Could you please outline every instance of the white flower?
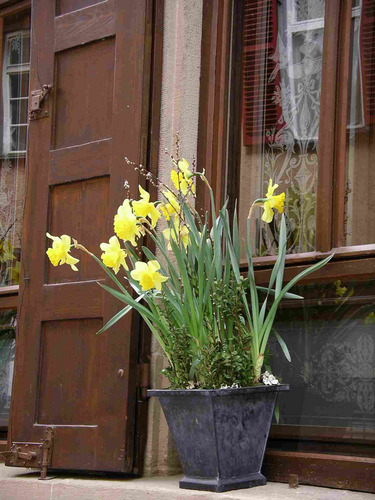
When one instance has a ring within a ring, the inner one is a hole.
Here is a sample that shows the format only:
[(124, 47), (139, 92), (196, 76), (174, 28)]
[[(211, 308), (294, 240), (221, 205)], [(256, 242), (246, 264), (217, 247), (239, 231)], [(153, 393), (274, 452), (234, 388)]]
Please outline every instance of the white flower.
[(280, 382), (279, 381), (276, 377), (267, 371), (262, 375), (262, 381), (264, 385), (279, 385)]

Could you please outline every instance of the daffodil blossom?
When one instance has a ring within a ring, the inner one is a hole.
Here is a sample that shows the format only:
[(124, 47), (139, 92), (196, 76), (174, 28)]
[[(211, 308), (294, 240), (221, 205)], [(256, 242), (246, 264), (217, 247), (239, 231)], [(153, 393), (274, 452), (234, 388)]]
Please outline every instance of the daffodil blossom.
[(264, 211), (262, 216), (262, 220), (268, 223), (272, 221), (274, 214), (273, 209), (277, 209), (281, 213), (283, 212), (284, 208), (285, 197), (285, 193), (281, 193), (280, 195), (273, 195), (274, 191), (278, 188), (279, 184), (272, 185), (272, 179), (270, 179), (269, 182), (268, 190), (266, 194), (266, 200), (263, 205)]
[(170, 220), (170, 216), (173, 215), (179, 214), (181, 209), (176, 197), (172, 192), (168, 191), (164, 191), (163, 193), (164, 197), (168, 200), (168, 203), (161, 203), (158, 207), (161, 211), (168, 222)]
[(147, 263), (143, 262), (135, 262), (135, 269), (130, 273), (132, 278), (140, 283), (141, 286), (144, 292), (145, 291), (155, 288), (159, 291), (161, 291), (162, 283), (168, 280), (168, 277), (161, 275), (158, 271), (160, 268), (160, 264), (156, 260), (152, 260)]
[(106, 266), (113, 269), (116, 275), (119, 270), (121, 265), (128, 271), (128, 267), (126, 261), (127, 254), (121, 247), (117, 236), (113, 236), (109, 239), (109, 243), (101, 243), (100, 246), (101, 250), (104, 252), (101, 256), (102, 260)]
[(156, 208), (154, 203), (150, 202), (150, 194), (146, 191), (139, 185), (140, 196), (141, 194), (141, 200), (135, 201), (133, 203), (133, 207), (134, 213), (138, 216), (147, 217), (148, 215), (151, 219), (152, 227), (156, 227), (155, 226), (158, 220), (161, 215), (157, 208)]
[(61, 265), (65, 263), (71, 266), (72, 270), (79, 271), (75, 264), (79, 262), (79, 259), (74, 258), (69, 254), (71, 246), (71, 240), (70, 236), (66, 235), (62, 235), (61, 237), (53, 236), (46, 232), (47, 237), (53, 241), (52, 248), (49, 248), (46, 252), (52, 265), (55, 266)]
[(175, 170), (171, 170), (171, 178), (172, 182), (177, 190), (179, 190), (184, 194), (186, 194), (190, 188), (192, 193), (195, 193), (195, 187), (194, 183), (192, 179), (193, 173), (189, 169), (189, 164), (184, 158), (178, 162), (178, 166), (179, 172)]
[(168, 246), (168, 250), (172, 250), (170, 240), (172, 239), (177, 242), (177, 238), (182, 242), (186, 249), (189, 243), (189, 231), (188, 226), (182, 223), (181, 222), (178, 216), (175, 216), (173, 223), (174, 228), (168, 228), (162, 231), (165, 238), (169, 241)]
[(0, 261), (1, 263), (11, 261), (15, 259), (15, 257), (13, 253), (14, 248), (10, 241), (9, 240), (5, 240), (5, 241), (0, 242)]
[(190, 180), (193, 175), (193, 174), (189, 169), (189, 164), (185, 158), (182, 158), (182, 160), (178, 161), (178, 168), (184, 175), (186, 180)]
[(121, 239), (125, 241), (130, 241), (133, 246), (137, 245), (135, 238), (142, 236), (142, 228), (141, 224), (137, 220), (137, 218), (132, 209), (130, 205), (130, 202), (127, 198), (123, 203), (118, 209), (117, 213), (114, 218), (114, 230), (117, 236)]

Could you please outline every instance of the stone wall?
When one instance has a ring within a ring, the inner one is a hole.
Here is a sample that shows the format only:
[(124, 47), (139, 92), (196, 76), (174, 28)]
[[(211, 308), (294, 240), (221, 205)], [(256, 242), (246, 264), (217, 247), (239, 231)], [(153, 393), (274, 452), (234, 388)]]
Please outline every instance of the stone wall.
[[(190, 162), (196, 157), (197, 149), (200, 77), (203, 0), (166, 0), (164, 16), (161, 116), (159, 170), (159, 177), (164, 183), (168, 183), (171, 169), (171, 161), (165, 150), (172, 154), (176, 154), (176, 134), (179, 133), (180, 145), (180, 155)], [(148, 430), (148, 436), (145, 460), (144, 475), (172, 475), (181, 471), (179, 461), (162, 411), (159, 402), (153, 398), (149, 401)], [(156, 388), (167, 387), (167, 382), (160, 372), (167, 362), (157, 341), (153, 338), (152, 345), (151, 374), (151, 387)]]

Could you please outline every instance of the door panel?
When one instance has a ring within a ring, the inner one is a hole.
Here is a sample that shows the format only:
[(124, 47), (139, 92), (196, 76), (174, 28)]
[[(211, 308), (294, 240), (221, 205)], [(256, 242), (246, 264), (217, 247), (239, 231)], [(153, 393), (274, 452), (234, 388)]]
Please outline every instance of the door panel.
[(114, 68), (115, 38), (111, 37), (82, 47), (76, 47), (58, 54), (56, 58), (56, 92), (54, 149), (58, 149), (80, 145), (107, 138), (111, 132), (113, 116), (113, 88)]
[[(147, 0), (108, 0), (103, 2), (63, 0), (57, 3), (46, 0), (34, 0), (32, 10), (33, 39), (31, 61), (31, 90), (37, 90), (44, 84), (53, 84), (53, 89), (42, 104), (42, 118), (31, 120), (29, 136), (28, 179), (23, 254), (23, 273), (25, 280), (21, 283), (18, 331), (10, 442), (41, 442), (48, 426), (55, 428), (51, 468), (131, 472), (133, 465), (134, 418), (136, 401), (137, 321), (130, 314), (109, 331), (99, 336), (94, 334), (122, 305), (103, 294), (96, 281), (106, 281), (103, 272), (87, 254), (72, 251), (80, 260), (77, 273), (68, 266), (52, 267), (46, 256), (47, 243), (45, 235), (47, 231), (54, 235), (68, 234), (99, 255), (99, 245), (113, 234), (113, 215), (125, 196), (122, 184), (126, 178), (136, 192), (138, 177), (135, 171), (124, 163), (124, 155), (140, 162), (144, 161), (148, 116), (148, 91), (143, 92), (149, 81), (149, 38), (146, 28), (150, 23), (150, 10)], [(121, 377), (117, 374), (121, 368), (125, 374)]]

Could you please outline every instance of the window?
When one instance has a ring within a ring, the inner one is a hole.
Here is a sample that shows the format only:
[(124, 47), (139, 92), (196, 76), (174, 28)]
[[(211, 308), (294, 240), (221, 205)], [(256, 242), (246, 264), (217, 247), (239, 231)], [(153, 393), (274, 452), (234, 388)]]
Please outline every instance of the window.
[(17, 311), (12, 309), (8, 310), (0, 311), (0, 427), (6, 427), (8, 424), (10, 409), (11, 393), (14, 361), (15, 349), (16, 325)]
[(11, 33), (5, 36), (4, 72), (3, 76), (4, 120), (3, 154), (12, 155), (26, 152), (28, 101), (30, 58), (30, 36), (28, 31), (20, 31), (22, 32)]
[(0, 9), (0, 44), (2, 48), (0, 66), (0, 91), (2, 95), (0, 102), (0, 449), (2, 449), (2, 438), (6, 437), (9, 416), (12, 385), (17, 317), (18, 293), (20, 277), (21, 246), (25, 192), (28, 108), (30, 58), (30, 11), (25, 2), (23, 8), (16, 4), (12, 7)]
[[(323, 0), (239, 0), (226, 9), (225, 5), (204, 10), (202, 57), (202, 97), (200, 107), (200, 141), (198, 147), (198, 165), (207, 170), (218, 199), (238, 199), (240, 230), (245, 235), (246, 219), (251, 201), (265, 195), (269, 178), (280, 185), (278, 192), (285, 191), (288, 234), (288, 251), (285, 278), (289, 280), (310, 263), (334, 250), (336, 256), (324, 269), (305, 280), (295, 292), (305, 296), (304, 304), (285, 301), (278, 315), (276, 327), (287, 342), (292, 356), (291, 365), (284, 358), (276, 341), (272, 347), (270, 361), (273, 372), (291, 385), (290, 393), (280, 398), (281, 421), (272, 428), (267, 462), (269, 479), (288, 481), (288, 475), (298, 469), (300, 482), (373, 491), (370, 467), (365, 475), (357, 457), (371, 457), (375, 436), (375, 380), (373, 368), (375, 360), (375, 171), (373, 167), (375, 159), (375, 0), (328, 2)], [(257, 284), (262, 285), (268, 282), (277, 249), (279, 216), (269, 226), (255, 216), (252, 225)], [(334, 453), (352, 468), (350, 478), (344, 475), (338, 457), (336, 465), (327, 463), (327, 453)]]

